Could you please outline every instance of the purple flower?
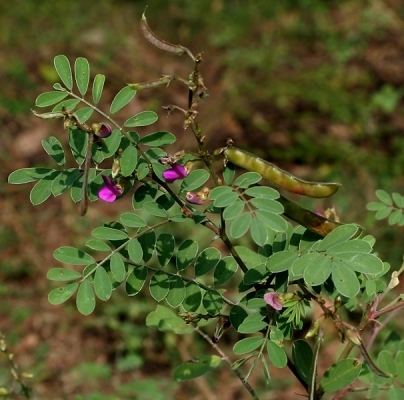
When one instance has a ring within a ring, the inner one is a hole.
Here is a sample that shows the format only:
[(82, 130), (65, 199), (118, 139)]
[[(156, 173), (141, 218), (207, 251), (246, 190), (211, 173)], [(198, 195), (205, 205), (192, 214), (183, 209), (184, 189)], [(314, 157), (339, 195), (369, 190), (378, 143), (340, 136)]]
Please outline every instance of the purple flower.
[(166, 182), (170, 183), (176, 181), (176, 180), (185, 178), (188, 174), (188, 172), (183, 164), (174, 163), (171, 168), (168, 169), (163, 172), (163, 177)]
[(186, 199), (189, 203), (197, 205), (201, 205), (204, 203), (204, 199), (197, 193), (191, 192), (187, 192), (186, 197)]
[(112, 132), (112, 129), (110, 125), (105, 123), (102, 123), (95, 132), (95, 133), (98, 137), (105, 138), (110, 136)]
[(98, 192), (98, 198), (106, 202), (111, 203), (115, 201), (118, 197), (122, 195), (123, 191), (122, 187), (113, 181), (110, 177), (106, 176), (102, 176), (103, 180), (104, 180), (104, 184), (100, 189)]
[(274, 309), (278, 311), (280, 311), (283, 307), (279, 296), (278, 293), (274, 292), (269, 292), (264, 295), (264, 301)]

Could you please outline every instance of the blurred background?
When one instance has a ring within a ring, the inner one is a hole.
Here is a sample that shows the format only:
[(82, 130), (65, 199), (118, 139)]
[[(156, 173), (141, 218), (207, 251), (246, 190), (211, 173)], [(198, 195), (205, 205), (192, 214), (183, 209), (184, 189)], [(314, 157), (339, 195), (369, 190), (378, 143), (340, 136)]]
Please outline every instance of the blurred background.
[[(193, 67), (187, 59), (164, 53), (150, 46), (139, 33), (139, 21), (146, 4), (149, 24), (160, 37), (187, 46), (195, 53), (202, 51), (205, 58), (201, 68), (210, 96), (201, 104), (200, 121), (211, 149), (222, 146), (230, 136), (237, 144), (306, 179), (340, 181), (344, 186), (332, 199), (314, 202), (302, 199), (301, 203), (316, 210), (334, 206), (343, 221), (356, 221), (378, 238), (376, 250), (397, 270), (403, 253), (402, 228), (390, 228), (385, 221), (377, 222), (365, 208), (377, 188), (404, 193), (404, 3), (400, 0), (285, 0), (281, 1), (213, 0), (85, 1), (16, 0), (0, 3), (0, 175), (0, 326), (22, 369), (33, 373), (32, 385), (38, 399), (110, 400), (115, 399), (196, 399), (248, 399), (230, 372), (223, 368), (216, 377), (208, 376), (186, 384), (173, 383), (170, 375), (172, 367), (204, 350), (198, 339), (154, 332), (144, 327), (144, 316), (156, 306), (143, 295), (131, 299), (120, 292), (88, 318), (80, 316), (72, 304), (56, 307), (49, 305), (46, 298), (51, 284), (46, 280), (46, 271), (53, 266), (52, 253), (56, 247), (67, 244), (80, 246), (89, 231), (106, 218), (112, 219), (130, 206), (130, 198), (113, 206), (93, 205), (86, 219), (81, 219), (67, 195), (61, 196), (35, 208), (30, 205), (27, 185), (11, 186), (6, 184), (8, 173), (17, 168), (46, 165), (48, 159), (40, 144), (41, 139), (50, 135), (62, 137), (64, 132), (60, 124), (34, 119), (30, 110), (38, 93), (49, 90), (57, 76), (52, 64), (54, 55), (66, 54), (71, 60), (78, 56), (88, 57), (93, 72), (107, 75), (104, 102), (110, 101), (116, 92), (127, 83), (156, 79), (162, 75), (175, 73), (186, 78)], [(143, 109), (157, 110), (161, 118), (156, 128), (173, 131), (178, 137), (178, 148), (192, 149), (194, 139), (183, 132), (181, 115), (167, 115), (160, 107), (169, 104), (186, 105), (187, 94), (182, 86), (173, 83), (170, 87), (141, 92), (122, 115), (131, 115)], [(274, 378), (266, 399), (293, 398), (302, 391), (288, 374), (274, 371)], [(9, 371), (0, 353), (0, 387), (9, 385)]]

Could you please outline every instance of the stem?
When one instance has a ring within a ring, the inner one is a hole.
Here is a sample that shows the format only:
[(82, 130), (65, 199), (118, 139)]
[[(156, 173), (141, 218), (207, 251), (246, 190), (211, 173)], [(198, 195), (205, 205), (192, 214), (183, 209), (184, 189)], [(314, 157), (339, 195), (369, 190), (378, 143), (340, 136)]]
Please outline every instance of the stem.
[(250, 394), (254, 400), (259, 400), (259, 398), (255, 391), (252, 387), (246, 380), (242, 372), (238, 368), (234, 368), (230, 359), (217, 344), (213, 342), (211, 338), (198, 327), (193, 324), (193, 329), (214, 349), (229, 366), (234, 374), (238, 377), (245, 388)]
[(10, 353), (7, 345), (5, 335), (0, 330), (0, 351), (4, 354), (7, 359), (9, 366), (11, 375), (18, 384), (24, 397), (27, 399), (31, 399), (31, 395), (32, 389), (28, 386), (27, 386), (22, 377), (19, 368), (14, 360), (14, 354)]
[(94, 134), (88, 133), (88, 140), (86, 156), (84, 166), (83, 180), (82, 189), (82, 200), (80, 206), (80, 215), (83, 216), (86, 214), (88, 206), (88, 182), (89, 172), (91, 164), (92, 154), (92, 148), (94, 141)]
[[(144, 265), (146, 268), (152, 271), (157, 272), (163, 272), (167, 275), (174, 277), (179, 277), (184, 281), (196, 284), (198, 286), (203, 289), (207, 291), (214, 291), (220, 294), (224, 302), (228, 304), (234, 306), (239, 304), (237, 303), (236, 303), (231, 300), (223, 295), (215, 289), (201, 283), (191, 278), (185, 277), (181, 275), (171, 272), (153, 267), (148, 265)], [(141, 265), (137, 264), (126, 258), (124, 258), (125, 263), (135, 266), (139, 266)]]
[(375, 319), (385, 314), (399, 309), (404, 307), (404, 301), (402, 301), (398, 303), (390, 306), (387, 306), (376, 312), (374, 317)]

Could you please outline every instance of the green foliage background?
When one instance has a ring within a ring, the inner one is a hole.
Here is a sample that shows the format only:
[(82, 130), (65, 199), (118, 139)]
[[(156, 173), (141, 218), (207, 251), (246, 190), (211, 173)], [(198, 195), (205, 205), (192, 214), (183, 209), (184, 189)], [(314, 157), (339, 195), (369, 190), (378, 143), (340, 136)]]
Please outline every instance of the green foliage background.
[[(250, 1), (173, 1), (151, 0), (147, 11), (150, 24), (161, 37), (205, 53), (202, 68), (210, 95), (200, 118), (211, 148), (221, 146), (229, 136), (239, 145), (301, 176), (315, 180), (329, 179), (342, 182), (344, 187), (332, 200), (308, 202), (307, 206), (325, 208), (334, 205), (342, 220), (359, 222), (379, 238), (377, 250), (395, 266), (401, 262), (402, 248), (401, 231), (391, 230), (385, 222), (375, 222), (374, 215), (366, 212), (365, 203), (374, 200), (375, 188), (404, 193), (404, 118), (402, 114), (404, 73), (404, 7), (399, 0), (353, 0), (324, 2), (320, 0)], [(114, 376), (104, 389), (120, 397), (147, 391), (156, 384), (142, 369), (142, 365), (157, 365), (152, 377), (163, 376), (161, 393), (152, 389), (154, 399), (179, 389), (169, 382), (167, 364), (175, 365), (194, 344), (189, 344), (178, 352), (174, 338), (168, 334), (146, 333), (142, 325), (145, 313), (153, 307), (146, 301), (129, 301), (118, 296), (91, 319), (81, 318), (68, 309), (62, 310), (47, 305), (45, 279), (53, 249), (68, 242), (76, 243), (106, 215), (114, 219), (120, 210), (98, 205), (85, 221), (78, 218), (73, 207), (61, 198), (35, 209), (29, 204), (24, 189), (1, 184), (2, 224), (0, 230), (0, 327), (7, 331), (23, 366), (35, 372), (35, 381), (44, 398), (48, 398), (59, 378), (66, 393), (94, 393), (100, 391), (100, 381)], [(51, 60), (56, 53), (87, 57), (97, 72), (106, 73), (108, 82), (106, 96), (108, 100), (128, 81), (139, 82), (175, 72), (184, 75), (188, 69), (182, 60), (150, 48), (139, 33), (138, 23), (146, 1), (40, 1), (0, 2), (0, 124), (2, 129), (0, 161), (3, 184), (10, 171), (46, 161), (39, 139), (52, 134), (60, 138), (59, 126), (36, 121), (30, 112), (35, 96), (56, 79)], [(139, 109), (153, 109), (160, 113), (159, 126), (179, 134), (179, 147), (191, 148), (193, 139), (182, 133), (181, 117), (165, 117), (159, 106), (187, 101), (180, 86), (143, 93), (137, 99)], [(7, 381), (6, 370), (0, 370), (1, 381)], [(145, 385), (140, 390), (135, 384), (134, 377)], [(157, 357), (163, 347), (169, 357)], [(184, 227), (183, 238), (193, 234)]]

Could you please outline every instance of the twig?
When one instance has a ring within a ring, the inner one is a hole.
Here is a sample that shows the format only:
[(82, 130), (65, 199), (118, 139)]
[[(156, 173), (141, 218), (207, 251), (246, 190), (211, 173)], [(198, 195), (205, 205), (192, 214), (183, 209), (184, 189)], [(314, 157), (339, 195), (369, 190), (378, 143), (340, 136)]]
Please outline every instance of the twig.
[(218, 353), (221, 357), (223, 361), (227, 363), (235, 375), (238, 377), (245, 388), (250, 394), (254, 400), (259, 400), (259, 398), (255, 391), (248, 382), (245, 378), (242, 372), (238, 368), (234, 368), (230, 359), (229, 358), (218, 345), (218, 344), (213, 342), (211, 338), (198, 327), (192, 324), (194, 330)]
[(11, 374), (13, 378), (18, 384), (24, 397), (27, 399), (31, 399), (32, 389), (25, 383), (18, 367), (14, 360), (14, 354), (10, 353), (7, 345), (5, 335), (0, 330), (0, 352), (4, 354), (8, 362)]

